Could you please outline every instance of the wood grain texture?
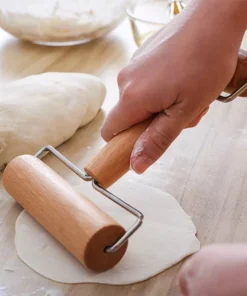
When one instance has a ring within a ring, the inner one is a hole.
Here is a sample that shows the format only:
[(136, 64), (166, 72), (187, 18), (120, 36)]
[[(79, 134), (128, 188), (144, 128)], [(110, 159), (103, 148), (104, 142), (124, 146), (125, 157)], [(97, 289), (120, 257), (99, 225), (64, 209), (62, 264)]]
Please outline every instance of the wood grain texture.
[[(166, 191), (175, 197), (186, 211), (192, 218), (198, 230), (198, 236), (203, 245), (215, 242), (247, 242), (247, 122), (246, 118), (247, 110), (247, 100), (243, 98), (228, 104), (215, 102), (207, 115), (196, 128), (185, 130), (167, 151), (165, 155), (142, 176), (132, 176), (132, 182), (143, 184)], [(103, 108), (94, 121), (84, 128), (78, 131), (72, 139), (60, 147), (59, 151), (82, 169), (104, 144), (100, 136), (100, 128), (107, 112), (118, 101), (117, 74), (128, 61), (136, 49), (128, 23), (126, 22), (105, 38), (82, 46), (59, 48), (48, 48), (20, 42), (0, 30), (0, 84), (29, 75), (49, 71), (87, 72), (98, 76), (104, 81), (108, 89), (107, 99)], [(0, 282), (1, 294), (9, 296), (25, 296), (29, 295), (40, 296), (93, 296), (179, 296), (176, 286), (176, 275), (180, 268), (180, 264), (147, 281), (134, 285), (118, 287), (94, 284), (74, 285), (63, 285), (48, 280), (36, 274), (18, 259), (14, 247), (14, 227), (16, 219), (21, 210), (20, 206), (5, 193), (1, 183), (0, 188)], [(49, 156), (44, 160), (48, 164), (74, 187), (79, 186), (88, 186), (53, 157)], [(247, 38), (243, 44), (247, 49)], [(133, 187), (133, 199), (136, 193)], [(12, 268), (13, 272), (5, 271)]]
[(104, 252), (105, 248), (114, 244), (125, 232), (124, 228), (90, 201), (75, 191), (70, 184), (40, 160), (33, 156), (29, 155), (25, 155), (14, 158), (8, 165), (4, 171), (3, 176), (3, 181), (4, 187), (9, 194), (35, 219), (80, 262), (89, 269), (98, 272), (102, 272), (111, 268), (121, 260), (127, 248), (127, 243), (117, 251), (113, 253), (108, 253)]

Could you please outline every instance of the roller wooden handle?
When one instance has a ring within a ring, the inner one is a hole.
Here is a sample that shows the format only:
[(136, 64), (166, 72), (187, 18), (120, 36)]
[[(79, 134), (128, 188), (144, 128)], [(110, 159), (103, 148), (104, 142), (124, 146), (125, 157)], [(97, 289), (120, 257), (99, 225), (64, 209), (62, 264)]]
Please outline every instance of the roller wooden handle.
[[(229, 93), (231, 93), (233, 92), (247, 82), (247, 53), (246, 51), (241, 49), (239, 52), (237, 65), (236, 70), (233, 77), (228, 85), (225, 90)], [(240, 96), (244, 97), (247, 97), (247, 91), (246, 91)]]
[(104, 188), (108, 188), (119, 179), (126, 173), (127, 173), (130, 167), (130, 158), (133, 147), (136, 141), (141, 134), (146, 129), (150, 122), (150, 119), (134, 126), (124, 131), (117, 135), (106, 145), (103, 148), (98, 154), (85, 168), (86, 173), (91, 176), (98, 181), (100, 185)]
[(4, 172), (3, 177), (4, 186), (9, 194), (35, 219), (77, 259), (90, 270), (101, 272), (111, 268), (121, 260), (127, 248), (127, 243), (117, 251), (113, 253), (108, 253), (104, 252), (105, 247), (113, 244), (125, 233), (124, 229), (108, 215), (102, 211), (90, 201), (73, 190), (67, 182), (40, 160), (32, 156), (25, 155), (16, 158), (9, 163)]

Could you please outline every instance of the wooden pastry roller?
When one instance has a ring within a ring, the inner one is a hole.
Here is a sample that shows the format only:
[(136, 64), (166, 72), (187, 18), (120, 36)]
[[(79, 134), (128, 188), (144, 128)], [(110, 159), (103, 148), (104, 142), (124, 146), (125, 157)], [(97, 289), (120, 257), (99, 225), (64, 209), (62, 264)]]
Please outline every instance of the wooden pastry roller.
[[(3, 177), (4, 186), (9, 194), (55, 238), (76, 258), (87, 268), (96, 272), (100, 272), (110, 269), (120, 261), (126, 251), (129, 237), (142, 225), (143, 214), (105, 189), (110, 186), (125, 174), (129, 169), (129, 161), (132, 149), (138, 137), (146, 128), (149, 122), (145, 121), (115, 136), (85, 168), (85, 173), (78, 168), (51, 146), (44, 147), (35, 156), (25, 155), (17, 157), (9, 163), (4, 172)], [(76, 192), (67, 182), (39, 159), (48, 151), (53, 154), (84, 181), (92, 181), (93, 188), (137, 217), (136, 222), (127, 231), (120, 225), (90, 201)], [(226, 90), (233, 93), (227, 97), (219, 97), (218, 100), (222, 102), (228, 102), (240, 95), (247, 96), (247, 56), (244, 51), (240, 51), (237, 69), (233, 78)]]

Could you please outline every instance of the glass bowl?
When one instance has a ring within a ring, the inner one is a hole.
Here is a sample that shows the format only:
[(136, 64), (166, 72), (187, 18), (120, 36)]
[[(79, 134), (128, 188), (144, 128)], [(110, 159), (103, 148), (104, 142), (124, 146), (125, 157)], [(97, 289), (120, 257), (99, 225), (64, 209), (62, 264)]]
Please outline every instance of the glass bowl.
[(130, 5), (127, 10), (127, 14), (130, 21), (132, 31), (135, 42), (139, 48), (149, 37), (167, 24), (178, 14), (184, 9), (188, 1), (188, 0), (183, 1), (169, 0), (137, 0)]
[(65, 0), (0, 0), (0, 25), (4, 30), (18, 38), (40, 44), (47, 45), (72, 45), (87, 42), (100, 37), (110, 32), (122, 22), (126, 15), (126, 10), (131, 1), (129, 0)]

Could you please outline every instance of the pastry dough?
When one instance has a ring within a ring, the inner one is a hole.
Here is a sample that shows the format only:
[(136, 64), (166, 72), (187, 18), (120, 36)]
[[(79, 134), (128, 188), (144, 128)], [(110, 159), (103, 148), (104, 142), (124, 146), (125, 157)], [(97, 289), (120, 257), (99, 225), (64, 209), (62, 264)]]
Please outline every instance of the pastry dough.
[(73, 136), (77, 129), (87, 124), (95, 117), (101, 106), (105, 98), (106, 90), (102, 82), (97, 78), (88, 74), (66, 73), (46, 73), (39, 75), (34, 75), (11, 83), (3, 89), (0, 98), (0, 167), (2, 167), (18, 155), (35, 153), (44, 146), (49, 145), (56, 147), (64, 142)]
[[(129, 182), (120, 180), (117, 184), (112, 187), (112, 191), (144, 213), (144, 222), (140, 229), (131, 237), (127, 251), (122, 260), (112, 269), (102, 273), (97, 274), (87, 270), (78, 262), (30, 216), (24, 210), (20, 215), (16, 223), (16, 232), (15, 243), (18, 256), (31, 268), (43, 276), (56, 281), (66, 283), (87, 283), (92, 282), (119, 285), (130, 284), (142, 281), (160, 273), (178, 262), (189, 255), (199, 250), (200, 244), (195, 235), (196, 229), (191, 219), (183, 210), (175, 199), (168, 194), (159, 190), (143, 185), (129, 184)], [(135, 217), (125, 211), (95, 191), (88, 185), (81, 185), (75, 188), (84, 195), (92, 200), (101, 208), (109, 214), (124, 227), (128, 227), (135, 221)]]

